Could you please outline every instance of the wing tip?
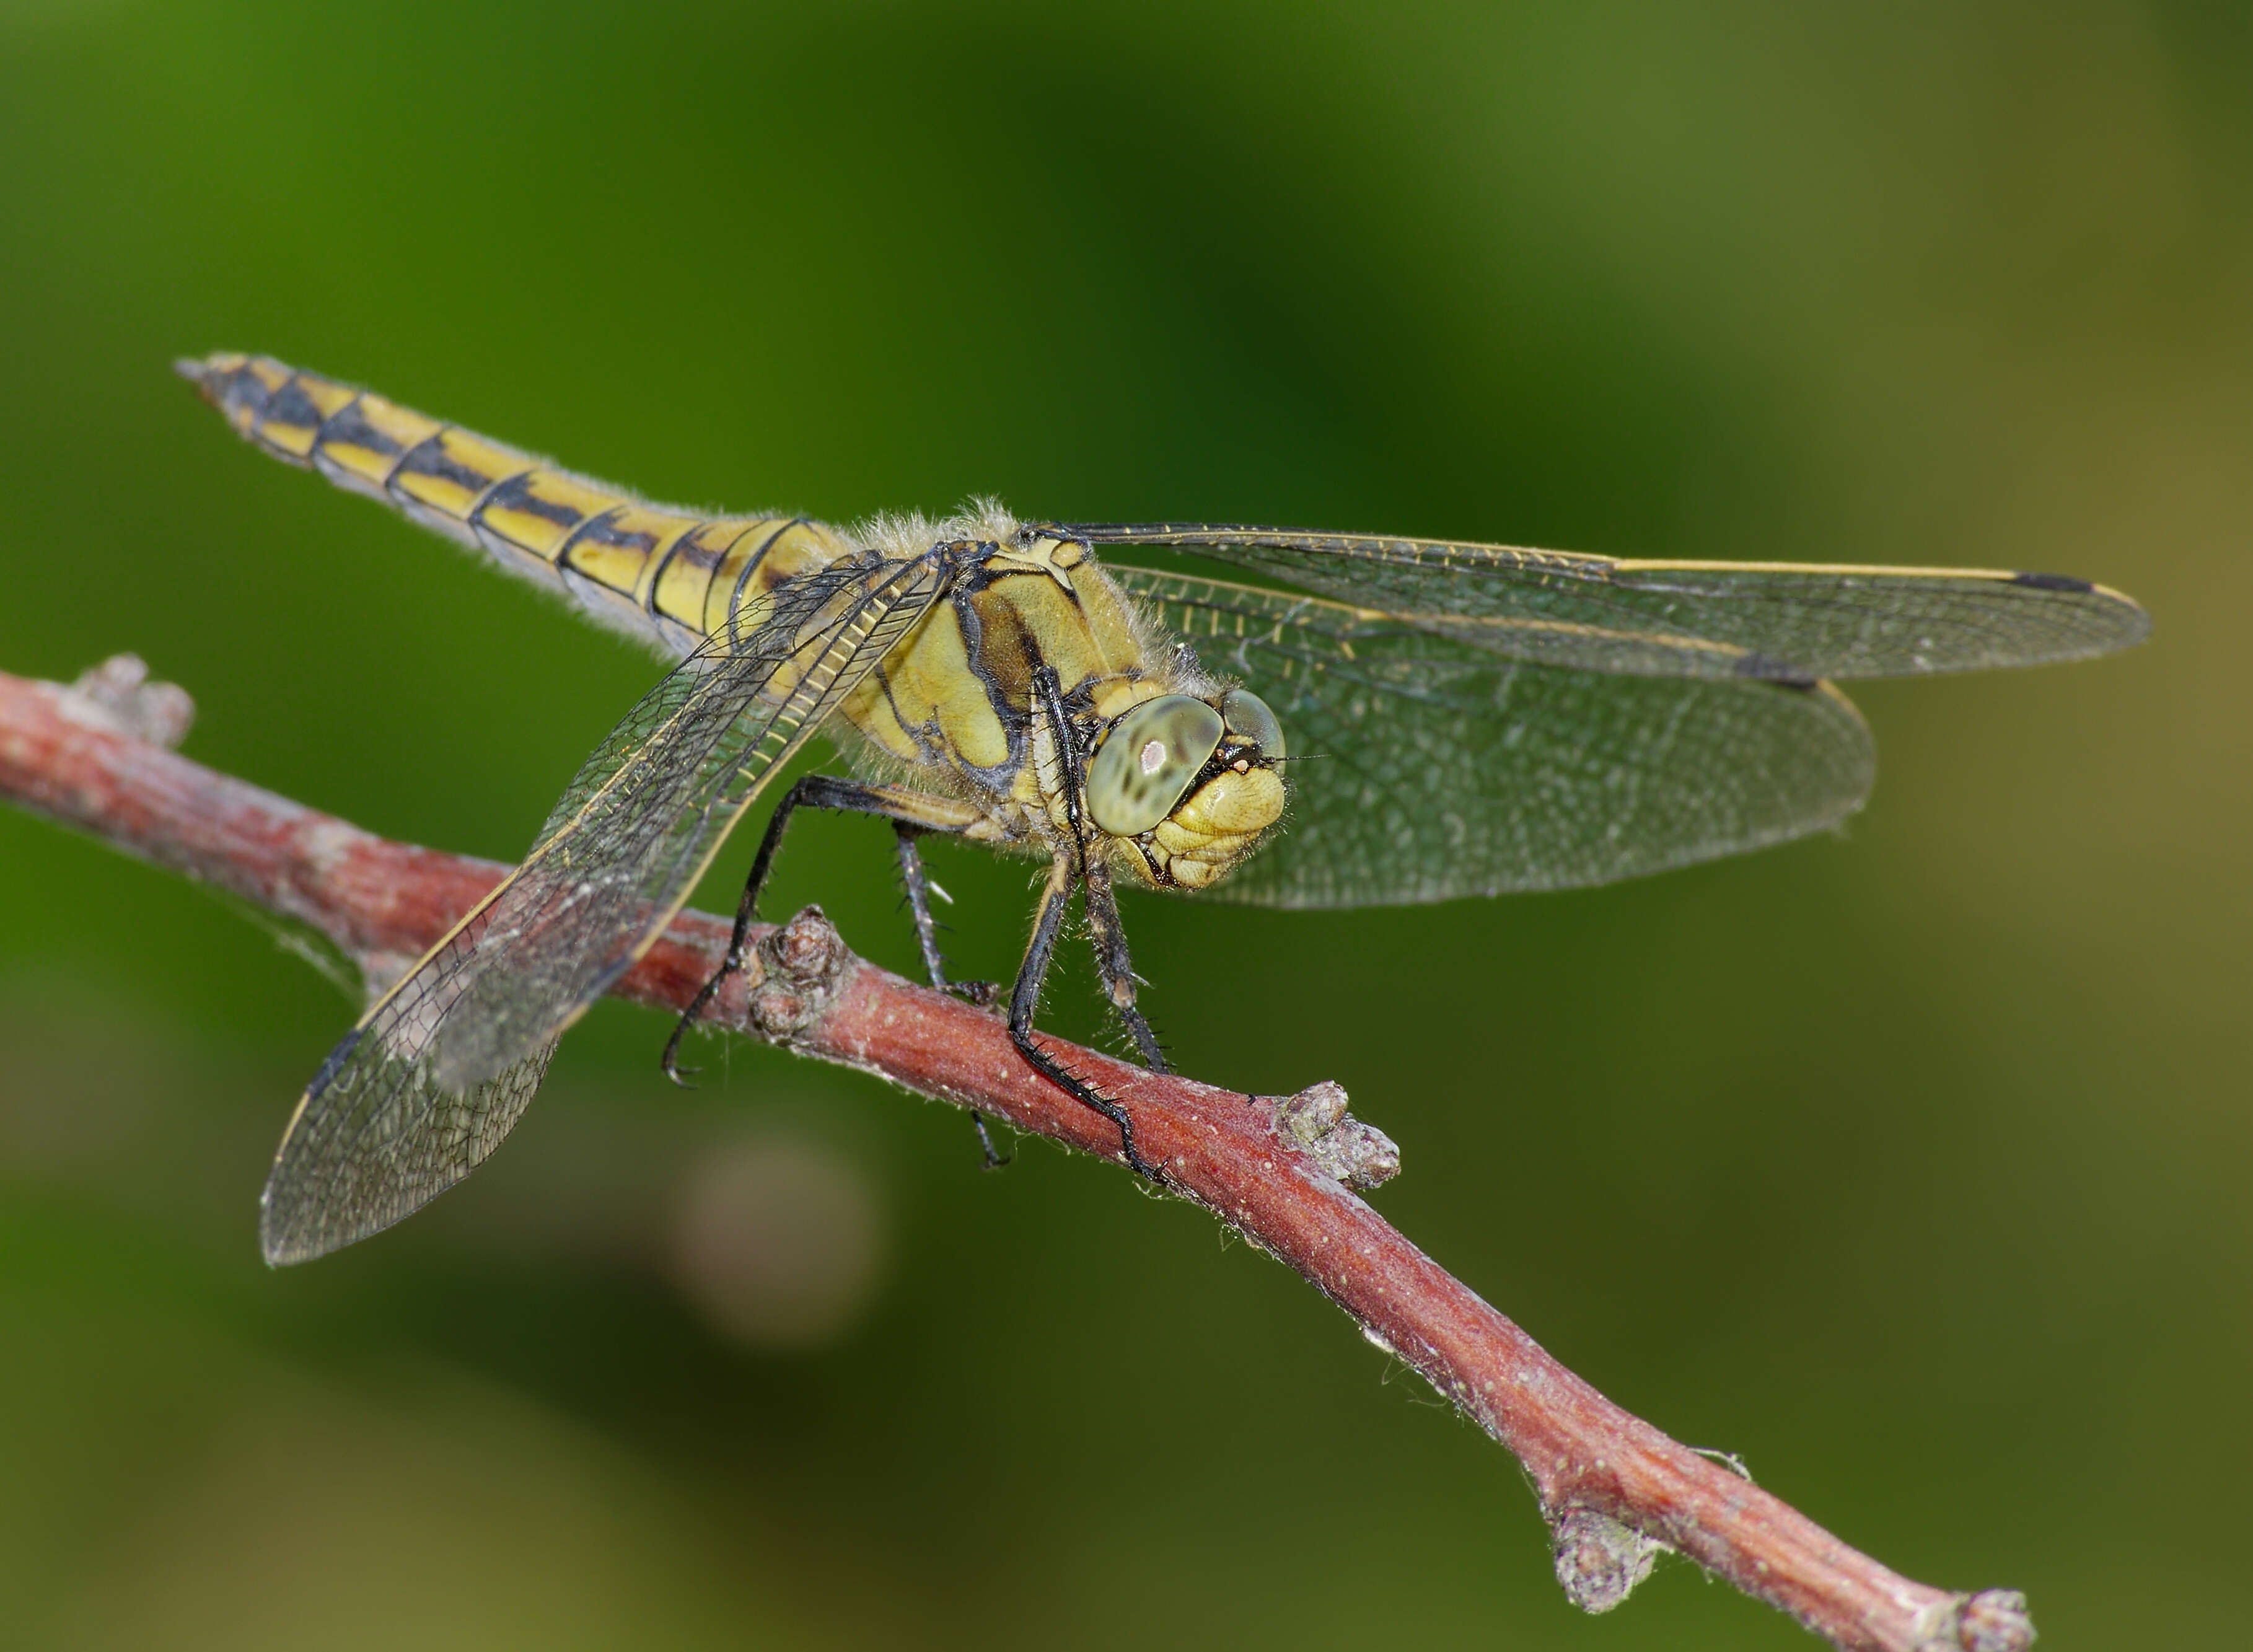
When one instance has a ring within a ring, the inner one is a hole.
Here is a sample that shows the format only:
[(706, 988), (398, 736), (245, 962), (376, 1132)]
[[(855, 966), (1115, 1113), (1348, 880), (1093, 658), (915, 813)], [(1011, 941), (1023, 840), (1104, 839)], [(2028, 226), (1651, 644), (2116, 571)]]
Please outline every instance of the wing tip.
[(347, 1220), (341, 1224), (325, 1218), (319, 1200), (308, 1197), (302, 1188), (295, 1198), (282, 1197), (276, 1178), (270, 1178), (261, 1197), (259, 1234), (261, 1252), (268, 1267), (277, 1270), (319, 1259), (368, 1237), (401, 1220), (408, 1211), (393, 1213), (373, 1222)]
[(352, 1207), (340, 1209), (315, 1188), (302, 1185), (285, 1188), (279, 1166), (261, 1195), (259, 1232), (261, 1252), (269, 1268), (280, 1269), (314, 1261), (359, 1243), (399, 1223), (436, 1195), (435, 1192), (408, 1202), (372, 1210)]
[(2124, 647), (2134, 645), (2146, 640), (2152, 628), (2152, 618), (2148, 610), (2125, 593), (2101, 583), (2090, 585), (2090, 594), (2111, 604), (2119, 610), (2124, 622), (2120, 638), (2114, 646)]
[(294, 1210), (286, 1214), (277, 1211), (274, 1187), (270, 1181), (261, 1201), (260, 1244), (262, 1258), (269, 1268), (276, 1269), (309, 1262), (339, 1247), (322, 1236), (304, 1233)]
[(2034, 571), (2017, 571), (2007, 577), (2012, 586), (2068, 596), (2092, 598), (2092, 603), (2081, 605), (2082, 613), (2102, 616), (2110, 626), (2102, 635), (2092, 635), (2083, 647), (2054, 657), (2060, 661), (2098, 656), (2138, 645), (2147, 638), (2153, 624), (2149, 611), (2126, 593), (2103, 584), (2074, 576)]

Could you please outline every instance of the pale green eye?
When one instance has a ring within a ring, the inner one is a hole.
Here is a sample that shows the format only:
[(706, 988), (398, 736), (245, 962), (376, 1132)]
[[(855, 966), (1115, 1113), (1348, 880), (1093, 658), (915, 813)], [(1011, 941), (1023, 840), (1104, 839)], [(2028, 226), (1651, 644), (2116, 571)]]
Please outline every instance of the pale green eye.
[(1245, 688), (1231, 690), (1221, 701), (1220, 709), (1228, 733), (1258, 747), (1260, 756), (1271, 763), (1285, 757), (1284, 736), (1278, 719), (1266, 702)]
[(1152, 830), (1168, 817), (1218, 747), (1224, 731), (1221, 714), (1205, 702), (1187, 695), (1167, 695), (1145, 703), (1120, 717), (1092, 761), (1088, 776), (1088, 805), (1091, 819), (1101, 830), (1114, 836), (1131, 837)]

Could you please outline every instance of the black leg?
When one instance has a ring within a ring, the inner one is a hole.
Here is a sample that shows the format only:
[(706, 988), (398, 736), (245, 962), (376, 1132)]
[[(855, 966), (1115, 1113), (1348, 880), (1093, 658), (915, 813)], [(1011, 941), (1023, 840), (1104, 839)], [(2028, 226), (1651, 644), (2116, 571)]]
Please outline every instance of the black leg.
[(729, 945), (720, 968), (706, 981), (677, 1023), (665, 1048), (661, 1063), (669, 1078), (687, 1088), (687, 1078), (677, 1063), (680, 1044), (689, 1028), (700, 1018), (729, 977), (741, 969), (758, 899), (794, 810), (802, 805), (840, 811), (875, 814), (925, 831), (960, 831), (980, 818), (969, 805), (888, 787), (876, 787), (821, 775), (802, 777), (785, 796), (768, 824), (738, 904)]
[(1086, 862), (1085, 823), (1085, 758), (1078, 747), (1063, 699), (1058, 674), (1053, 666), (1042, 663), (1030, 673), (1033, 699), (1053, 734), (1058, 771), (1055, 778), (1063, 800), (1078, 871), (1084, 873)]
[[(1057, 854), (1036, 918), (1033, 936), (1012, 992), (1009, 1027), (1013, 1042), (1031, 1065), (1075, 1098), (1120, 1126), (1125, 1156), (1137, 1172), (1162, 1185), (1162, 1172), (1140, 1154), (1126, 1111), (1042, 1049), (1034, 1038), (1033, 1026), (1038, 999), (1075, 880), (1088, 885), (1092, 924), (1100, 931), (1106, 917), (1120, 959), (1126, 956), (1113, 905), (1106, 903), (1100, 916), (1085, 839), (1085, 763), (1054, 667), (1042, 662), (1030, 673), (1034, 708), (1052, 732), (1057, 770), (1052, 778), (1061, 796), (1071, 843)], [(1162, 1054), (1133, 1002), (1131, 972), (1122, 969), (1118, 978), (1126, 984), (1126, 1014), (1138, 1043), (1155, 1070), (1165, 1071)], [(1119, 995), (1107, 968), (1105, 984), (1117, 1003)], [(1109, 895), (1107, 868), (1102, 873), (1102, 893)], [(1106, 957), (1105, 943), (1099, 938), (1099, 959)]]
[(1118, 910), (1108, 864), (1092, 858), (1084, 873), (1086, 909), (1099, 975), (1109, 1001), (1122, 1019), (1147, 1070), (1162, 1074), (1169, 1070), (1164, 1053), (1136, 1001), (1136, 981)]
[(938, 947), (936, 922), (930, 907), (930, 895), (933, 887), (917, 847), (917, 830), (905, 823), (896, 821), (896, 854), (903, 887), (915, 927), (921, 955), (931, 986), (943, 991), (948, 988), (944, 959)]
[(998, 991), (991, 983), (955, 981), (946, 975), (945, 958), (938, 949), (938, 924), (929, 902), (932, 891), (950, 899), (928, 875), (917, 847), (917, 840), (933, 828), (895, 818), (897, 860), (905, 897), (916, 929), (922, 958), (932, 986), (984, 1007), (990, 1007), (998, 1000)]
[[(989, 984), (954, 984), (948, 979), (937, 941), (937, 925), (930, 907), (930, 892), (933, 886), (924, 866), (916, 840), (926, 828), (895, 819), (897, 856), (903, 883), (917, 932), (920, 950), (931, 986), (939, 990), (956, 993), (982, 1004), (991, 1004), (994, 993)], [(1009, 1163), (1009, 1156), (997, 1153), (983, 1116), (973, 1108), (969, 1116), (979, 1138), (986, 1168), (997, 1168)]]
[(1008, 1027), (1013, 1042), (1029, 1064), (1074, 1098), (1113, 1122), (1120, 1131), (1124, 1154), (1132, 1168), (1154, 1181), (1162, 1183), (1162, 1171), (1140, 1154), (1131, 1119), (1124, 1108), (1064, 1066), (1038, 1044), (1032, 1028), (1041, 989), (1069, 902), (1075, 876), (1071, 861), (1060, 852), (1054, 863), (1038, 909), (1032, 938), (1012, 992)]

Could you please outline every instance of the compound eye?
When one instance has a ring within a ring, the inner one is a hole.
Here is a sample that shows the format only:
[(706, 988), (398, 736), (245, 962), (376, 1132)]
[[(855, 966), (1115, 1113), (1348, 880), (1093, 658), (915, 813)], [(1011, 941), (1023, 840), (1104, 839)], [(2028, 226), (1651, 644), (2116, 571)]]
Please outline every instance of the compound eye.
[(1203, 701), (1187, 695), (1166, 695), (1142, 704), (1120, 718), (1092, 759), (1088, 774), (1088, 806), (1091, 819), (1100, 830), (1115, 836), (1132, 837), (1154, 829), (1170, 814), (1219, 745), (1224, 731), (1221, 714)]
[(1284, 736), (1278, 719), (1266, 702), (1245, 688), (1236, 688), (1224, 694), (1219, 708), (1228, 733), (1257, 746), (1262, 757), (1272, 763), (1285, 757)]

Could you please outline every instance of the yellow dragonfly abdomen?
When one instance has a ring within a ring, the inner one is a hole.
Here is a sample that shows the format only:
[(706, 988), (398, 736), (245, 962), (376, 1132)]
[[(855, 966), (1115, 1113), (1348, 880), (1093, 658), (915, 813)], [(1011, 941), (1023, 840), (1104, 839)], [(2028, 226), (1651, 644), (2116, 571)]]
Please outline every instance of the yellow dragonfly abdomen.
[(317, 470), (336, 484), (374, 498), (520, 574), (562, 590), (597, 619), (682, 654), (782, 582), (847, 555), (851, 547), (830, 528), (806, 519), (755, 516), (712, 519), (646, 503), (531, 455), (333, 380), (268, 359), (225, 352), (178, 366), (246, 439), (282, 461)]
[[(341, 382), (263, 357), (222, 352), (178, 367), (256, 448), (382, 502), (550, 589), (559, 589), (596, 618), (681, 656), (730, 625), (750, 626), (767, 599), (794, 579), (864, 553), (852, 539), (810, 518), (762, 515), (711, 518), (645, 502), (526, 452)], [(1147, 645), (1124, 596), (1081, 545), (1038, 536), (994, 552), (979, 576), (924, 617), (839, 706), (840, 714), (889, 759), (988, 802), (1035, 809), (1043, 800), (1027, 738), (1035, 665), (1054, 668), (1063, 687), (1109, 718), (1166, 689), (1146, 667)], [(927, 524), (879, 522), (866, 531), (892, 555), (912, 556), (926, 547)], [(778, 671), (771, 687), (784, 694), (796, 683), (795, 667)], [(985, 529), (1014, 541), (1016, 525), (996, 517)]]

